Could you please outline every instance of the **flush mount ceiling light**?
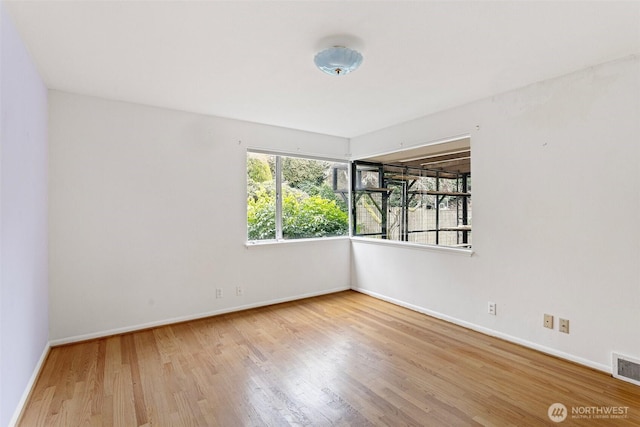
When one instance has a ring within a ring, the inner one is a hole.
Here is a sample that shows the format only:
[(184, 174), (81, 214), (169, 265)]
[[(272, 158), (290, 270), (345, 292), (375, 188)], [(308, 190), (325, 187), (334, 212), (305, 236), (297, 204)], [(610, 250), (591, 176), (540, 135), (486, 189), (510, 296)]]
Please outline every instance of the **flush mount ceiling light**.
[(361, 65), (363, 58), (359, 52), (342, 46), (335, 46), (317, 53), (314, 59), (315, 65), (322, 71), (331, 75), (345, 75), (355, 70)]

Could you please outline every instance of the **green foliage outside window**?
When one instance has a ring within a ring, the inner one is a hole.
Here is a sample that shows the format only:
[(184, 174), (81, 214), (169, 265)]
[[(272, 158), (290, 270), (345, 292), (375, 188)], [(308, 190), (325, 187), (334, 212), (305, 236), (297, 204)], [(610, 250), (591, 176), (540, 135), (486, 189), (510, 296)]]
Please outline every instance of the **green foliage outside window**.
[(304, 186), (320, 186), (325, 181), (327, 173), (330, 167), (330, 163), (321, 161), (289, 157), (283, 157), (282, 161), (283, 179), (290, 186), (294, 188), (299, 188), (303, 189)]
[(268, 161), (261, 157), (253, 156), (249, 157), (248, 155), (247, 160), (247, 172), (249, 180), (258, 183), (268, 181), (273, 179), (272, 171), (268, 162)]
[(248, 230), (249, 240), (256, 240), (275, 239), (275, 190), (273, 185), (269, 186), (262, 185), (254, 188), (253, 194), (250, 194), (248, 198), (247, 213)]
[(306, 196), (302, 198), (298, 198), (291, 194), (285, 194), (283, 209), (283, 235), (285, 239), (327, 237), (347, 234), (348, 230), (348, 215), (339, 208), (334, 200), (330, 200), (317, 196)]

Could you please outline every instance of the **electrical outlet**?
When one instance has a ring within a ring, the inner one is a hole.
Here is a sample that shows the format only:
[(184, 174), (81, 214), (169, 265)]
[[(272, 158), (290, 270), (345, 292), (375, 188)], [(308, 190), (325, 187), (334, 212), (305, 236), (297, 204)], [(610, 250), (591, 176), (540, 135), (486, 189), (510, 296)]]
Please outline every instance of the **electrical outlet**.
[(565, 333), (569, 334), (569, 320), (560, 318), (559, 321), (559, 331)]
[(488, 313), (492, 315), (496, 315), (497, 314), (496, 309), (497, 311), (496, 303), (494, 302), (488, 302)]
[(236, 289), (236, 295), (239, 296), (243, 296), (243, 290), (242, 286), (237, 286)]
[(553, 329), (553, 324), (554, 316), (549, 314), (544, 314), (544, 321), (543, 326), (546, 328)]
[(220, 288), (216, 288), (216, 298), (223, 298), (223, 290)]

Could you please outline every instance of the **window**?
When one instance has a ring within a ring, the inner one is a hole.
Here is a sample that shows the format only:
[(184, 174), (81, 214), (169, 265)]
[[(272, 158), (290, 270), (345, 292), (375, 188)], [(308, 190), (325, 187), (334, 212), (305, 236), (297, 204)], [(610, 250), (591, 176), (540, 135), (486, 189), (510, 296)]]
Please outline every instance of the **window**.
[(253, 241), (301, 239), (349, 235), (348, 194), (348, 163), (255, 152), (247, 152), (247, 216), (248, 240)]
[(471, 233), (472, 207), (471, 199), (470, 140), (464, 139), (428, 146), (352, 162), (352, 211), (353, 215), (352, 232), (354, 236), (454, 247), (470, 248), (472, 243)]

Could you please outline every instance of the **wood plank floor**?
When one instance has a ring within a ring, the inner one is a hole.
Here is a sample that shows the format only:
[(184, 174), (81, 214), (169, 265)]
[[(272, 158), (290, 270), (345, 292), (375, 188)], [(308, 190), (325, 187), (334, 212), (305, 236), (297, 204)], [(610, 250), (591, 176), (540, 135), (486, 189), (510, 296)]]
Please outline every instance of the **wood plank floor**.
[[(640, 425), (640, 388), (590, 369), (505, 342), (351, 291), (54, 348), (51, 350), (21, 419), (20, 426), (285, 426), (289, 425), (338, 426), (447, 426), (466, 425), (523, 426), (554, 425), (546, 415), (550, 404), (558, 402), (569, 408), (569, 417), (560, 425), (619, 426)], [(627, 419), (572, 419), (571, 407), (627, 407)]]

